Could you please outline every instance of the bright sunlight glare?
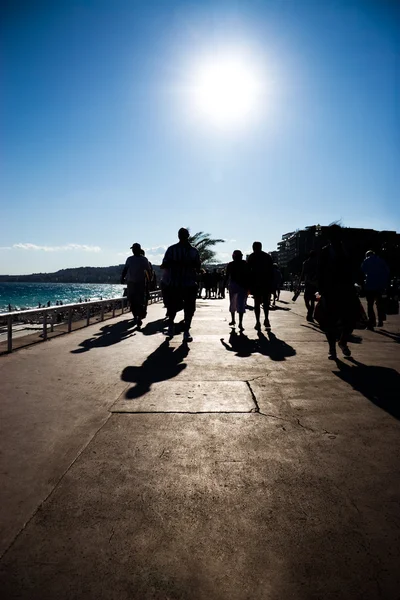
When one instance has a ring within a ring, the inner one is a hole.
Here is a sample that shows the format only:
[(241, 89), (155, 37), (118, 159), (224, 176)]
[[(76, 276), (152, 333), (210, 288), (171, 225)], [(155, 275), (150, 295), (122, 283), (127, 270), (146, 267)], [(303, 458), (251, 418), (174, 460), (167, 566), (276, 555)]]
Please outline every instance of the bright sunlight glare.
[(206, 61), (198, 66), (193, 73), (193, 100), (195, 108), (199, 113), (214, 125), (223, 128), (232, 127), (245, 124), (259, 113), (263, 91), (262, 78), (256, 68), (242, 57), (229, 56), (227, 57), (219, 57)]

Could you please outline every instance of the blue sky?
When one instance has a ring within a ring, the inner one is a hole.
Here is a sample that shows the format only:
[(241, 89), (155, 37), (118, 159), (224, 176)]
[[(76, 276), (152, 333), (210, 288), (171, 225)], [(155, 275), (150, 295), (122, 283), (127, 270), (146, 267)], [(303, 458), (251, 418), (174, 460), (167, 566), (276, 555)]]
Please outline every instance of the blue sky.
[[(203, 230), (228, 241), (218, 247), (219, 259), (226, 261), (235, 247), (247, 252), (255, 239), (262, 241), (265, 249), (274, 250), (283, 233), (308, 225), (341, 219), (344, 225), (400, 231), (400, 122), (399, 65), (400, 13), (396, 0), (215, 0), (211, 1), (95, 0), (3, 0), (1, 7), (1, 209), (0, 274), (43, 272), (74, 266), (105, 266), (123, 262), (133, 241), (139, 241), (155, 264), (160, 261), (165, 247), (175, 242), (179, 226), (189, 226), (193, 232)], [(245, 67), (261, 84), (256, 109), (248, 116), (223, 126), (195, 108), (197, 67), (221, 56), (242, 56)]]

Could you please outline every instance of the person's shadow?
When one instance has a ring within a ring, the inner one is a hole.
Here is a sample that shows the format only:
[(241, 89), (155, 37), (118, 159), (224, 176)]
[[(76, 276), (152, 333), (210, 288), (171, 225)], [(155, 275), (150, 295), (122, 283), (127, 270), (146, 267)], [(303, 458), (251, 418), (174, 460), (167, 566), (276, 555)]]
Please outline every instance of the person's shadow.
[(167, 339), (152, 353), (146, 359), (141, 366), (126, 366), (122, 372), (121, 377), (123, 381), (135, 383), (136, 385), (128, 389), (125, 395), (126, 399), (134, 399), (140, 397), (149, 392), (153, 383), (171, 379), (177, 376), (183, 370), (187, 367), (186, 363), (182, 362), (189, 352), (189, 348), (187, 344), (183, 343), (178, 347), (174, 348), (169, 345), (169, 340)]
[(291, 356), (296, 355), (296, 350), (291, 346), (282, 340), (277, 338), (275, 334), (269, 331), (266, 337), (260, 330), (257, 335), (259, 339), (250, 339), (243, 333), (238, 334), (232, 328), (229, 338), (229, 344), (225, 342), (224, 337), (220, 340), (222, 344), (228, 351), (235, 352), (236, 356), (241, 357), (248, 357), (255, 353), (269, 356), (272, 361), (282, 361)]
[(377, 333), (380, 335), (387, 337), (397, 343), (400, 343), (400, 334), (399, 334), (382, 329), (380, 330), (376, 330), (376, 334)]
[(335, 360), (340, 371), (332, 371), (335, 375), (351, 385), (354, 389), (363, 395), (374, 404), (387, 412), (397, 419), (400, 419), (400, 374), (394, 369), (386, 367), (376, 366), (367, 366), (352, 358), (347, 359), (353, 366), (347, 364), (339, 359)]
[(71, 351), (71, 353), (79, 354), (95, 348), (110, 346), (137, 334), (132, 329), (133, 325), (131, 320), (125, 320), (112, 324), (103, 326), (95, 336), (82, 341), (77, 349)]
[(147, 323), (140, 329), (141, 333), (147, 336), (156, 334), (162, 332), (164, 327), (166, 324), (167, 320), (162, 318), (155, 321), (149, 322)]

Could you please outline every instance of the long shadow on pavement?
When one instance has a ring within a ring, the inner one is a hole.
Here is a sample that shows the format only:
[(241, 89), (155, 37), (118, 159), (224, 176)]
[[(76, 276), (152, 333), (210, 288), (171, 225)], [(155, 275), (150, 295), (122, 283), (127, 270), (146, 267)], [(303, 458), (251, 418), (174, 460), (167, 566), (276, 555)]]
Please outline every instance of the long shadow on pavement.
[(235, 330), (232, 330), (229, 337), (229, 344), (225, 342), (224, 337), (220, 340), (222, 344), (228, 351), (235, 352), (238, 357), (248, 357), (255, 353), (258, 353), (269, 357), (275, 361), (281, 361), (286, 360), (286, 357), (294, 356), (296, 352), (294, 348), (282, 340), (278, 338), (271, 332), (267, 332), (267, 338), (261, 331), (257, 333), (258, 339), (250, 339), (244, 333), (237, 334)]
[(400, 334), (381, 329), (382, 330), (376, 330), (376, 334), (377, 332), (378, 334), (389, 338), (393, 340), (394, 342), (399, 343), (400, 343)]
[(397, 419), (400, 419), (400, 374), (394, 369), (386, 367), (376, 366), (367, 366), (350, 357), (349, 361), (353, 367), (338, 359), (335, 361), (340, 371), (332, 371), (335, 375), (351, 385), (357, 391), (358, 391), (374, 404), (387, 412)]
[[(148, 323), (139, 330), (142, 334), (147, 336), (156, 334), (162, 332), (168, 325), (168, 320), (163, 318)], [(183, 333), (184, 328), (184, 319), (175, 323), (175, 334)]]
[(113, 324), (103, 326), (95, 336), (82, 341), (77, 349), (70, 351), (76, 354), (85, 352), (97, 347), (107, 347), (137, 334), (132, 329), (133, 325), (131, 320), (124, 320)]
[(183, 343), (178, 347), (170, 347), (168, 338), (152, 353), (146, 359), (141, 366), (129, 366), (125, 367), (121, 375), (122, 380), (127, 382), (136, 383), (134, 387), (128, 389), (125, 395), (126, 399), (134, 399), (142, 396), (149, 391), (153, 383), (171, 379), (177, 376), (180, 372), (186, 368), (186, 363), (182, 362), (187, 356), (189, 352), (189, 348), (187, 344)]
[(141, 328), (141, 332), (145, 335), (153, 335), (158, 333), (162, 331), (167, 322), (166, 319), (161, 318), (161, 319), (146, 323), (144, 327)]

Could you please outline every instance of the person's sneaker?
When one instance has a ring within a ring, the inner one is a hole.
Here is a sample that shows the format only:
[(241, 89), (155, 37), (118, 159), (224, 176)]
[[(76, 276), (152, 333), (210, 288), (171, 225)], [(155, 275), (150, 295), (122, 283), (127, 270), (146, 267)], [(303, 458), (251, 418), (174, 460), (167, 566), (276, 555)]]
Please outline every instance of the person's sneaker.
[(259, 330), (261, 329), (261, 325), (260, 322), (256, 322), (256, 324), (254, 328), (255, 330)]
[(185, 331), (183, 334), (183, 341), (186, 342), (192, 342), (193, 340), (193, 339), (189, 331)]
[(236, 324), (236, 322), (235, 321), (231, 321), (229, 324), (229, 326), (235, 326)]
[(140, 319), (138, 319), (136, 325), (137, 323), (137, 327), (140, 328), (142, 325), (142, 320)]
[(269, 319), (265, 319), (264, 321), (264, 325), (266, 329), (271, 329), (271, 327)]
[(351, 356), (351, 351), (347, 344), (339, 342), (338, 344), (342, 351), (344, 355), (348, 357)]
[(174, 336), (175, 330), (174, 326), (172, 323), (170, 326), (169, 324), (167, 335), (172, 338)]
[(308, 322), (314, 323), (314, 318), (311, 316), (307, 316), (306, 319)]
[(332, 348), (330, 348), (329, 351), (328, 355), (328, 359), (332, 360), (336, 360), (337, 358), (336, 347)]

